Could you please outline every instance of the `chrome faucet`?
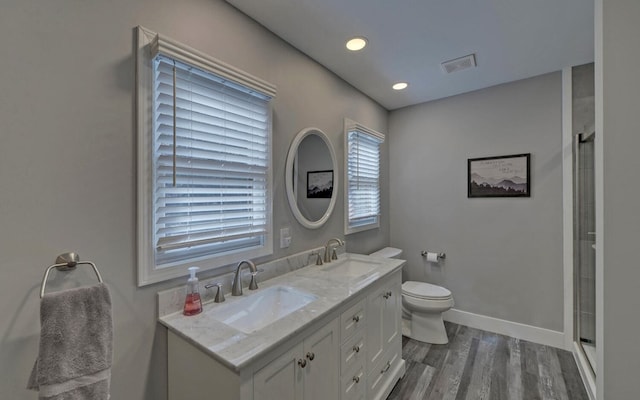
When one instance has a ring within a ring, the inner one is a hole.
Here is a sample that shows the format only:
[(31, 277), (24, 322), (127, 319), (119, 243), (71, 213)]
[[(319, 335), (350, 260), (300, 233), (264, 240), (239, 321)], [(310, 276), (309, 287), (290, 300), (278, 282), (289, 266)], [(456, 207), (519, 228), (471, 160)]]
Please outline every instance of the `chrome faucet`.
[(332, 260), (336, 260), (337, 259), (337, 255), (335, 250), (334, 248), (332, 253), (331, 250), (332, 247), (331, 244), (335, 241), (337, 245), (336, 247), (344, 246), (344, 241), (338, 238), (333, 238), (329, 239), (325, 247), (325, 249), (324, 262), (328, 263)]
[(252, 261), (248, 260), (243, 260), (238, 263), (233, 282), (232, 287), (232, 296), (239, 296), (243, 294), (242, 285), (240, 274), (241, 269), (244, 264), (248, 265), (252, 274), (251, 282), (249, 286), (249, 290), (253, 290), (258, 289), (257, 283), (255, 277), (258, 271), (255, 265)]

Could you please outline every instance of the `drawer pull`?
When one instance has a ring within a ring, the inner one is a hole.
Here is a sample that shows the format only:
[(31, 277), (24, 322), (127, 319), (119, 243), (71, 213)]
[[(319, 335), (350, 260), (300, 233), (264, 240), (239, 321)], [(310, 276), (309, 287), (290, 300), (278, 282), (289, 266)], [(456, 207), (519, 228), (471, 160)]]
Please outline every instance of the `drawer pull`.
[(354, 376), (353, 378), (353, 382), (357, 383), (355, 384), (359, 383), (360, 379), (358, 376)]
[(306, 360), (304, 359), (300, 359), (298, 360), (298, 364), (301, 368), (305, 368), (307, 364)]
[(353, 347), (353, 351), (356, 353), (359, 353), (360, 349), (360, 346), (357, 345)]
[(308, 361), (313, 361), (315, 357), (315, 354), (313, 352), (309, 352), (306, 354), (306, 358), (310, 360)]
[(390, 366), (390, 362), (387, 362), (387, 363), (383, 369), (381, 370), (381, 374), (383, 374), (389, 370)]
[(358, 315), (356, 315), (352, 317), (352, 320), (357, 323), (358, 322), (360, 321), (360, 316)]
[(390, 291), (387, 292), (382, 296), (386, 299), (390, 298), (392, 296), (392, 292)]

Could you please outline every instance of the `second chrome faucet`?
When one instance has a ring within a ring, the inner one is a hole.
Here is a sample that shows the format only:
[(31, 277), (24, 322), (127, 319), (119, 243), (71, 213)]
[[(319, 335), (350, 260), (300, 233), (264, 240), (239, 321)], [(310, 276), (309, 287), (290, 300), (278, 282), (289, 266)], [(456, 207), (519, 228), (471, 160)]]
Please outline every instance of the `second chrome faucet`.
[(338, 238), (332, 238), (327, 241), (325, 248), (324, 262), (327, 263), (337, 259), (337, 255), (334, 247), (332, 252), (332, 245), (335, 241), (337, 247), (339, 247), (344, 246), (345, 242), (342, 239)]

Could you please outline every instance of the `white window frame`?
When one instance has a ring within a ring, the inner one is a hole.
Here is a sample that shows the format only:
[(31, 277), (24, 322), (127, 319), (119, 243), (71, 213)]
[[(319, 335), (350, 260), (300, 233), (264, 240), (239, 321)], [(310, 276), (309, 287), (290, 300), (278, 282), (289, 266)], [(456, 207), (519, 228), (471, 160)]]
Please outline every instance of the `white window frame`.
[[(344, 228), (345, 234), (351, 234), (368, 230), (379, 228), (380, 224), (380, 212), (376, 215), (373, 222), (366, 224), (361, 224), (355, 225), (350, 219), (350, 204), (349, 187), (350, 183), (349, 170), (349, 133), (353, 131), (357, 131), (362, 134), (368, 135), (380, 141), (378, 148), (380, 152), (380, 147), (385, 139), (385, 135), (350, 119), (345, 118), (344, 125), (344, 146), (345, 150), (344, 179), (345, 183), (344, 198), (345, 209), (344, 222)], [(378, 210), (381, 211), (381, 203), (380, 174), (378, 170)]]
[(277, 94), (275, 86), (194, 49), (145, 28), (137, 26), (136, 76), (137, 88), (137, 165), (138, 172), (137, 202), (138, 287), (186, 275), (188, 266), (198, 266), (202, 270), (208, 270), (230, 265), (242, 259), (265, 256), (273, 253), (272, 189), (272, 135), (270, 122), (268, 157), (267, 198), (267, 231), (262, 247), (247, 250), (242, 250), (216, 255), (202, 256), (158, 266), (155, 262), (155, 246), (152, 229), (154, 220), (153, 193), (153, 164), (152, 141), (153, 137), (152, 106), (153, 69), (152, 62), (154, 56), (159, 53), (250, 88), (272, 98)]

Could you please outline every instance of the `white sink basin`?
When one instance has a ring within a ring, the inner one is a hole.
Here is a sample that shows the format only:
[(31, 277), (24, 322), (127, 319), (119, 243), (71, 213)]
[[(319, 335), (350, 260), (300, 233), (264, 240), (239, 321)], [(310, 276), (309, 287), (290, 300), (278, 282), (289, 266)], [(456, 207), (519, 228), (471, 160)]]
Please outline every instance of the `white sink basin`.
[(316, 299), (316, 296), (297, 289), (286, 286), (274, 286), (249, 295), (242, 299), (227, 305), (220, 305), (219, 308), (213, 308), (210, 312), (212, 317), (235, 329), (246, 333), (250, 333), (263, 328), (303, 307)]
[(364, 261), (348, 258), (341, 260), (335, 260), (330, 263), (324, 265), (321, 269), (326, 272), (332, 272), (339, 273), (343, 277), (358, 277), (369, 273), (381, 265), (380, 263), (369, 261)]

